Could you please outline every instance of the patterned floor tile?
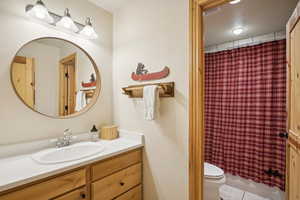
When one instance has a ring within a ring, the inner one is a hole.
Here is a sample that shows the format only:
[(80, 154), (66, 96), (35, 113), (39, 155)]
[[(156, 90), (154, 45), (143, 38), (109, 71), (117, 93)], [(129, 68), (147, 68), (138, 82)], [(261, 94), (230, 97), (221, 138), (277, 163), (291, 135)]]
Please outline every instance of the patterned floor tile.
[(241, 190), (227, 185), (223, 185), (222, 187), (221, 185), (220, 191), (220, 195), (223, 200), (243, 200), (243, 197), (245, 192)]
[(269, 200), (271, 199), (261, 197), (255, 194), (247, 192), (246, 191), (243, 199), (244, 200)]

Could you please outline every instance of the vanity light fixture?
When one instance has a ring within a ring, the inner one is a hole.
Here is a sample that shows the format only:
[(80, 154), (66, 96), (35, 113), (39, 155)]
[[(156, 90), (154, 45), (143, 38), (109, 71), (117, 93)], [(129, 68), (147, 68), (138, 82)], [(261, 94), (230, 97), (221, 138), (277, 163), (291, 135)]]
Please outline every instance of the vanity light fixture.
[(64, 16), (59, 15), (48, 10), (42, 0), (37, 0), (36, 4), (33, 5), (31, 4), (26, 5), (25, 10), (28, 16), (39, 20), (45, 22), (54, 27), (58, 27), (62, 30), (66, 30), (66, 31), (75, 33), (83, 37), (90, 39), (96, 39), (99, 37), (98, 36), (94, 29), (92, 25), (91, 20), (89, 17), (86, 20), (85, 25), (82, 24), (72, 20), (69, 9), (67, 7), (64, 12)]
[(49, 14), (48, 10), (45, 5), (42, 1), (43, 0), (38, 0), (35, 5), (28, 5), (26, 8), (26, 12), (29, 16), (39, 20), (50, 24), (54, 23), (54, 18)]
[(241, 0), (233, 0), (228, 3), (232, 4), (237, 4), (241, 2)]
[(64, 15), (56, 24), (57, 27), (60, 27), (74, 32), (78, 32), (79, 30), (79, 28), (77, 27), (72, 19), (68, 8), (66, 8), (64, 14)]
[(94, 39), (98, 38), (98, 36), (93, 27), (91, 22), (91, 18), (89, 16), (86, 20), (84, 28), (80, 31), (80, 34), (90, 39)]
[(244, 31), (245, 30), (241, 27), (233, 29), (232, 33), (233, 31), (233, 34), (238, 35), (242, 34)]

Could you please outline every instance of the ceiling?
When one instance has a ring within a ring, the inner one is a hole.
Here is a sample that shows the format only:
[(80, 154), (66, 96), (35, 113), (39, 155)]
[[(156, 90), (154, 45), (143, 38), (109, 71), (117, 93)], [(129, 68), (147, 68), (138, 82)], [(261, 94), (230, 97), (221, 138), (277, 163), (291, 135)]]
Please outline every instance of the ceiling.
[(128, 4), (128, 0), (87, 0), (94, 4), (108, 11), (113, 12), (117, 10), (123, 6), (126, 1)]
[[(204, 18), (205, 28), (205, 46), (209, 46), (223, 43), (247, 38), (266, 34), (282, 30), (284, 30), (287, 22), (289, 18), (297, 4), (298, 0), (242, 0), (240, 3), (232, 5), (233, 4), (227, 4), (219, 7), (219, 9), (210, 10)], [(232, 33), (233, 29), (241, 26), (246, 30), (241, 35), (237, 36)]]

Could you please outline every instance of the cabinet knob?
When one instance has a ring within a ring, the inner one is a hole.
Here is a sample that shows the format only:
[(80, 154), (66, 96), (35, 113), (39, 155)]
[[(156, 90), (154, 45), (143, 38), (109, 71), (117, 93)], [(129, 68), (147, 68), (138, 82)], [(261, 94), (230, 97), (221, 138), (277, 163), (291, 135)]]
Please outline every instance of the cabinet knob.
[(120, 185), (123, 186), (126, 184), (124, 182), (120, 182)]
[(85, 193), (81, 193), (80, 196), (83, 200), (84, 199), (86, 198), (86, 194)]

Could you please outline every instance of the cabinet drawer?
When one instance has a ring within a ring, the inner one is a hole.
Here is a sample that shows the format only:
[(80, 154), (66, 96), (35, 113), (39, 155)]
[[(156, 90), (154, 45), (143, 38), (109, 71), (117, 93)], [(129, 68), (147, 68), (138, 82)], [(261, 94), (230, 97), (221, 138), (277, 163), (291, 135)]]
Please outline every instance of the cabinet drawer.
[(142, 186), (140, 185), (136, 187), (122, 195), (114, 199), (117, 200), (142, 200)]
[(82, 170), (75, 171), (68, 174), (64, 175), (36, 184), (27, 187), (23, 189), (17, 190), (19, 191), (9, 193), (0, 197), (1, 200), (26, 200), (24, 199), (33, 200), (47, 200), (55, 197), (82, 186), (86, 184), (86, 173), (85, 169), (80, 169)]
[(52, 199), (53, 200), (83, 200), (87, 199), (87, 192), (85, 186), (84, 188), (80, 188), (66, 194), (56, 198)]
[(92, 200), (110, 200), (122, 194), (141, 183), (142, 172), (141, 171), (141, 163), (139, 163), (114, 174), (113, 174), (93, 183), (92, 184)]
[(142, 160), (142, 154), (141, 150), (137, 150), (124, 154), (123, 154), (114, 158), (103, 161), (92, 166), (92, 180), (94, 181), (102, 178), (113, 173), (128, 167), (135, 164), (140, 163)]

